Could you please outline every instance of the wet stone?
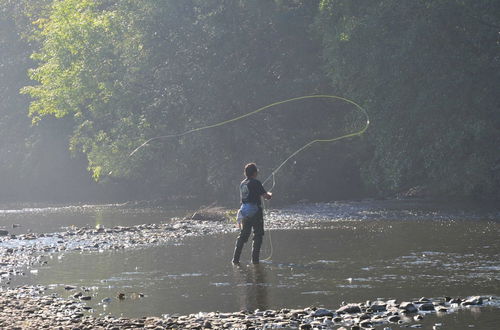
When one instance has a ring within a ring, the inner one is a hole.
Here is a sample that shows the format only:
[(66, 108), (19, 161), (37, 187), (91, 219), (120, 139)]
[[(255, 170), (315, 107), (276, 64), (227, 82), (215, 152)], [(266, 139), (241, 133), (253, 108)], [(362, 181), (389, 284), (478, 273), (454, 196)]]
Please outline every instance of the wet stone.
[(420, 311), (434, 311), (435, 309), (434, 305), (431, 303), (425, 303), (421, 304), (418, 308)]
[(418, 311), (418, 309), (413, 303), (409, 302), (402, 302), (399, 306), (399, 308), (409, 313), (414, 313)]
[(347, 313), (351, 314), (355, 313), (359, 313), (362, 311), (359, 305), (355, 304), (349, 304), (344, 306), (343, 306), (336, 310), (336, 313), (339, 314), (343, 314)]

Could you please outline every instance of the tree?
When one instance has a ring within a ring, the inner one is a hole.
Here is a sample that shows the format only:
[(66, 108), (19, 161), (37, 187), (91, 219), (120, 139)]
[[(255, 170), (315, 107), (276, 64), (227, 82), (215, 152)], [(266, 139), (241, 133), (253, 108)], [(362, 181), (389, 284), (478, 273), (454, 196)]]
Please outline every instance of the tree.
[(333, 84), (345, 94), (368, 104), (373, 120), (367, 145), (366, 158), (361, 160), (365, 179), (375, 189), (386, 194), (404, 190), (416, 185), (427, 185), (434, 193), (449, 196), (489, 197), (498, 196), (500, 174), (498, 169), (499, 117), (494, 114), (500, 106), (495, 86), (500, 82), (498, 57), (499, 41), (497, 16), (492, 15), (500, 9), (497, 1), (460, 1), (456, 0), (407, 2), (395, 1), (363, 1), (359, 2), (327, 0), (321, 2), (321, 12), (316, 25), (319, 32), (323, 36), (325, 68)]

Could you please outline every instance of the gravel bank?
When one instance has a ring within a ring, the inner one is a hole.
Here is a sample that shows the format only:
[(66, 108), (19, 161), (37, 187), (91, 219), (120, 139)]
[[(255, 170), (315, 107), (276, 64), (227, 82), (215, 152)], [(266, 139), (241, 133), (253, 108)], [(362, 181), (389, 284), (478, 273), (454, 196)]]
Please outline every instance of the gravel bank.
[(133, 329), (141, 328), (152, 329), (294, 329), (372, 329), (376, 326), (385, 326), (384, 329), (390, 329), (390, 325), (411, 325), (414, 329), (428, 313), (448, 313), (470, 306), (498, 305), (499, 301), (498, 297), (470, 297), (466, 299), (456, 298), (422, 299), (406, 302), (398, 302), (394, 300), (382, 301), (368, 301), (364, 303), (351, 303), (332, 310), (323, 308), (312, 307), (304, 309), (294, 309), (243, 311), (232, 313), (209, 312), (186, 315), (166, 315), (162, 317), (145, 317), (136, 319), (110, 316), (94, 317), (84, 302), (78, 299), (65, 299), (46, 294), (47, 288), (40, 286), (3, 289), (0, 293), (0, 327), (10, 329)]

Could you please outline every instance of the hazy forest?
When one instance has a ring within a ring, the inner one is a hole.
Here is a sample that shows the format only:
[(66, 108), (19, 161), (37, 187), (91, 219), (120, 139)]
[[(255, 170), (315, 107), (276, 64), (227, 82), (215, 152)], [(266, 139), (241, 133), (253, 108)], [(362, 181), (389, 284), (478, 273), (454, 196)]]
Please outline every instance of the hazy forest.
[(277, 174), (276, 196), (283, 202), (393, 196), (412, 190), (432, 198), (492, 200), (500, 198), (500, 1), (496, 0), (261, 0), (255, 1), (211, 0), (0, 0), (0, 202), (63, 202), (78, 201), (198, 198), (207, 201), (234, 202), (245, 162), (256, 161), (264, 177), (298, 147), (317, 137), (335, 137), (357, 129), (363, 124), (353, 107), (347, 103), (312, 100), (297, 102), (227, 125), (179, 138), (154, 141), (129, 158), (130, 152), (151, 137), (178, 133), (242, 115), (270, 103), (302, 95), (329, 94), (350, 98), (365, 108), (370, 115), (371, 127), (362, 136), (312, 147), (296, 157)]

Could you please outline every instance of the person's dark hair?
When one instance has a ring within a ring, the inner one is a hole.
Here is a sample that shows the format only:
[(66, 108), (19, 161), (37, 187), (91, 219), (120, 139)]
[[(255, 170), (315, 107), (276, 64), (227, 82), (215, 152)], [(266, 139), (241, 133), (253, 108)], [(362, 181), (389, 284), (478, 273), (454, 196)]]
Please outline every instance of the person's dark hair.
[(244, 172), (246, 177), (249, 178), (253, 176), (257, 171), (258, 173), (257, 167), (255, 163), (250, 163), (246, 165), (245, 168)]

